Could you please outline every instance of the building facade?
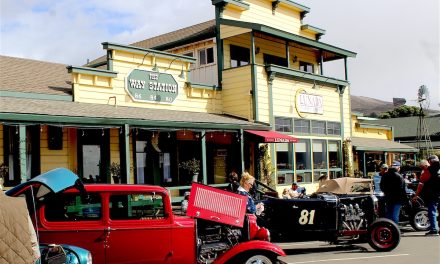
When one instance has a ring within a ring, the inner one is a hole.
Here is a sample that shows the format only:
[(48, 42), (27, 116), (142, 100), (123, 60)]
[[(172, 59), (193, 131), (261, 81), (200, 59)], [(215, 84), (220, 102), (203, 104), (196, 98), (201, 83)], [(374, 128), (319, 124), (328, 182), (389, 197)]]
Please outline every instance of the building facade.
[[(302, 23), (310, 8), (289, 0), (212, 0), (215, 16), (214, 20), (127, 45), (103, 43), (106, 55), (83, 66), (68, 66), (1, 56), (0, 109), (1, 132), (0, 161), (8, 165), (10, 170), (5, 182), (11, 186), (55, 167), (71, 168), (88, 182), (107, 182), (148, 183), (166, 186), (177, 192), (188, 187), (194, 175), (182, 167), (182, 162), (194, 159), (201, 162), (198, 180), (209, 185), (224, 184), (227, 173), (233, 169), (240, 172), (245, 170), (281, 188), (294, 182), (314, 186), (320, 177), (339, 177), (344, 175), (343, 142), (351, 136), (350, 97), (347, 61), (356, 53), (319, 41), (325, 30)], [(260, 175), (260, 143), (269, 143), (268, 152), (273, 169), (266, 175)], [(343, 60), (344, 80), (325, 75), (325, 62)], [(112, 178), (110, 170), (121, 167), (121, 177)]]

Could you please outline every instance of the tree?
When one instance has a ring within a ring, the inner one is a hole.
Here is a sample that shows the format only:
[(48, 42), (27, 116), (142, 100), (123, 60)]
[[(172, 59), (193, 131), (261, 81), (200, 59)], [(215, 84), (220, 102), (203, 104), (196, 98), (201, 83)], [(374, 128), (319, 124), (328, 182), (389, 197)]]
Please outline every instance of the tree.
[(392, 118), (403, 117), (418, 116), (420, 112), (420, 108), (415, 106), (411, 106), (403, 105), (383, 113), (379, 116), (379, 118), (384, 119)]

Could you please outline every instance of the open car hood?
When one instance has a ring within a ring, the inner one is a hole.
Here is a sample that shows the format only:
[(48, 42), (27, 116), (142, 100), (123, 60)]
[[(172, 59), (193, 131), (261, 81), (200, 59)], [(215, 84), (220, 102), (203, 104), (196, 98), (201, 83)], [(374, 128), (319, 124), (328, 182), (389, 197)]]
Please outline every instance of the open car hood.
[(343, 177), (341, 178), (333, 179), (324, 181), (320, 186), (316, 192), (317, 193), (324, 193), (345, 194), (372, 194), (372, 180), (370, 179), (359, 178), (347, 177)]
[(19, 195), (32, 186), (34, 187), (38, 187), (35, 196), (38, 199), (42, 199), (46, 195), (50, 193), (56, 193), (60, 192), (69, 188), (75, 187), (82, 191), (84, 190), (84, 186), (79, 178), (76, 174), (69, 170), (64, 168), (59, 168), (49, 171), (29, 180), (29, 181), (22, 183), (11, 189), (6, 192), (6, 195), (11, 196), (17, 196)]

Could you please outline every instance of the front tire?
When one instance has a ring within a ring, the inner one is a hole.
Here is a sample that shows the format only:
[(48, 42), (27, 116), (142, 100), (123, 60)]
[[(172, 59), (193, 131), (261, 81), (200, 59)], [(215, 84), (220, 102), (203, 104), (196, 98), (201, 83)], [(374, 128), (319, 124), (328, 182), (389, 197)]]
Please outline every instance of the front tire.
[(428, 231), (430, 227), (430, 224), (428, 216), (428, 210), (425, 208), (419, 208), (412, 216), (411, 214), (410, 222), (411, 226), (417, 231)]
[(399, 229), (397, 225), (392, 221), (388, 219), (383, 218), (379, 218), (369, 226), (368, 231), (368, 242), (371, 247), (377, 251), (382, 252), (387, 252), (392, 250), (396, 248), (400, 242), (401, 234)]
[(246, 264), (273, 264), (272, 260), (266, 256), (262, 255), (255, 255), (250, 257), (243, 263)]

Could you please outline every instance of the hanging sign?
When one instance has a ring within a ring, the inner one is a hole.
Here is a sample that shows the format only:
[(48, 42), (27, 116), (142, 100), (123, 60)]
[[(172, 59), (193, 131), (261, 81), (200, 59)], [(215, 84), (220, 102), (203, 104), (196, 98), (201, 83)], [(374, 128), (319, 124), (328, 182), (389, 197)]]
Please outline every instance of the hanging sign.
[(323, 97), (318, 95), (309, 94), (304, 90), (302, 89), (297, 92), (296, 97), (296, 108), (299, 114), (306, 113), (323, 114)]
[(129, 74), (126, 79), (126, 90), (131, 97), (134, 101), (147, 102), (172, 103), (176, 98), (178, 94), (178, 84), (174, 78), (171, 74), (157, 72), (155, 71), (148, 71), (144, 70), (134, 69)]

